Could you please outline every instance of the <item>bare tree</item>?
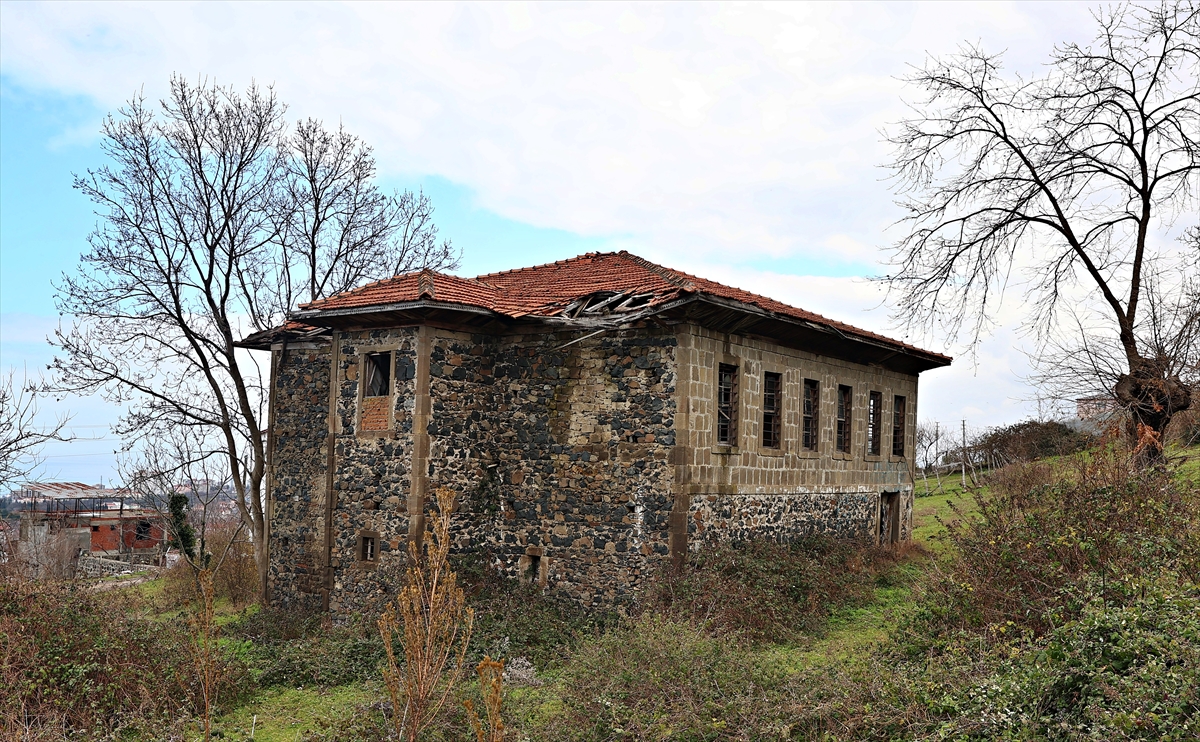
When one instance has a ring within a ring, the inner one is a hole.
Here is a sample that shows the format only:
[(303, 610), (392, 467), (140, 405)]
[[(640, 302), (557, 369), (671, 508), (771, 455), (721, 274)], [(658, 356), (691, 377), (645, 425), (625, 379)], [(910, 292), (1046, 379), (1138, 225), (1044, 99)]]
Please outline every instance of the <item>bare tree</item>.
[(928, 473), (932, 467), (939, 492), (941, 488), (940, 472), (938, 468), (940, 452), (942, 445), (942, 434), (940, 426), (937, 422), (926, 420), (918, 424), (915, 433), (915, 458), (922, 475), (926, 492), (930, 492), (928, 481)]
[[(319, 298), (404, 269), (453, 266), (451, 245), (437, 241), (427, 199), (410, 195), (383, 196), (374, 182), (370, 150), (344, 131), (327, 135), (316, 122), (304, 122), (290, 135), (284, 107), (270, 90), (251, 85), (243, 96), (234, 89), (175, 77), (157, 112), (139, 96), (104, 122), (102, 147), (112, 164), (75, 178), (75, 187), (97, 205), (100, 221), (78, 270), (58, 287), (58, 307), (73, 323), (55, 333), (57, 391), (100, 394), (130, 407), (116, 431), (130, 441), (169, 437), (174, 429), (200, 430), (224, 455), (241, 519), (253, 539), (260, 580), (265, 589), (268, 560), (264, 501), (266, 380), (257, 355), (234, 345), (244, 334), (277, 326), (296, 297)], [(299, 182), (307, 172), (313, 181), (307, 186)]]
[(41, 463), (38, 453), (43, 445), (50, 441), (63, 441), (68, 440), (63, 431), (69, 419), (66, 415), (59, 415), (51, 424), (41, 424), (37, 423), (38, 409), (36, 394), (23, 376), (19, 383), (13, 370), (0, 379), (0, 487), (7, 489), (15, 482), (29, 476)]
[(910, 232), (896, 247), (893, 273), (885, 279), (898, 299), (897, 315), (910, 324), (946, 328), (953, 338), (965, 331), (973, 344), (987, 331), (1013, 271), (1025, 269), (1026, 299), (1031, 309), (1029, 325), (1041, 347), (1053, 333), (1062, 306), (1095, 305), (1102, 314), (1105, 335), (1115, 338), (1121, 369), (1110, 391), (1130, 412), (1132, 425), (1160, 436), (1173, 415), (1190, 405), (1190, 389), (1146, 335), (1147, 275), (1155, 269), (1194, 272), (1196, 267), (1172, 253), (1164, 236), (1178, 218), (1195, 219), (1200, 168), (1200, 8), (1189, 1), (1150, 7), (1125, 5), (1097, 12), (1098, 33), (1092, 45), (1064, 44), (1054, 50), (1046, 74), (1028, 79), (1001, 74), (1001, 58), (971, 46), (947, 59), (932, 59), (908, 79), (927, 94), (890, 138), (895, 148), (894, 170)]

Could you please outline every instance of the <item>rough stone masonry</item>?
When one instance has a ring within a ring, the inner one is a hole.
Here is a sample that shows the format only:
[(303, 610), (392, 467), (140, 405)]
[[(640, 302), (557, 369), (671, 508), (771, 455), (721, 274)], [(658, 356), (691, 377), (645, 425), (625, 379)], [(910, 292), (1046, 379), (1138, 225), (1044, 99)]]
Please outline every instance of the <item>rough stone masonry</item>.
[(433, 493), (440, 486), (456, 490), (455, 550), (478, 553), (512, 578), (556, 589), (589, 606), (613, 606), (634, 600), (646, 576), (708, 543), (823, 533), (866, 541), (900, 542), (910, 536), (912, 503), (911, 457), (919, 372), (949, 364), (949, 359), (749, 293), (664, 268), (624, 253), (608, 253), (468, 279), (426, 271), (397, 277), (301, 307), (282, 328), (249, 337), (244, 346), (272, 351), (269, 499), (270, 521), (269, 599), (279, 606), (327, 610), (342, 616), (377, 610), (398, 589), (410, 541), (420, 538)]

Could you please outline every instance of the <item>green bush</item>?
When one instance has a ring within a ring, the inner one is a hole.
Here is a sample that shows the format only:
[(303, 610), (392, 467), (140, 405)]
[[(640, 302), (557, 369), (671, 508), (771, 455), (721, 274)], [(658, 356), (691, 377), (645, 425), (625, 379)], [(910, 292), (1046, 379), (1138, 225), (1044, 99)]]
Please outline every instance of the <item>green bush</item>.
[(647, 613), (581, 645), (566, 664), (557, 689), (562, 702), (563, 715), (552, 719), (532, 738), (554, 740), (702, 740), (762, 738), (778, 726), (763, 689), (779, 682), (779, 672), (756, 661), (744, 646), (728, 637), (713, 637), (697, 625)]
[(246, 611), (222, 630), (226, 635), (241, 642), (238, 649), (260, 687), (283, 686), (297, 687), (314, 686), (329, 687), (381, 677), (379, 668), (385, 654), (382, 641), (374, 625), (366, 623), (328, 627), (320, 615), (300, 615), (280, 610), (266, 609)]
[(961, 716), (946, 727), (975, 739), (1101, 739), (1192, 740), (1200, 738), (1200, 594), (1151, 587), (1149, 594), (1126, 605), (1113, 605), (1097, 599), (1086, 604), (1079, 617), (1054, 629), (1041, 640), (1000, 662), (996, 670), (961, 695)]

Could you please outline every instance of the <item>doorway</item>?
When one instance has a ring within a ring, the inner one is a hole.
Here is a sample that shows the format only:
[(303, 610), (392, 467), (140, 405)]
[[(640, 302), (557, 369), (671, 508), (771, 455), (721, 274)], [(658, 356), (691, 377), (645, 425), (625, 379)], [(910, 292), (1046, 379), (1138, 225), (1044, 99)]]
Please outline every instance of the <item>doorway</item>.
[(899, 519), (900, 513), (899, 492), (883, 492), (880, 496), (879, 518), (878, 525), (878, 544), (883, 545), (890, 545), (899, 542)]

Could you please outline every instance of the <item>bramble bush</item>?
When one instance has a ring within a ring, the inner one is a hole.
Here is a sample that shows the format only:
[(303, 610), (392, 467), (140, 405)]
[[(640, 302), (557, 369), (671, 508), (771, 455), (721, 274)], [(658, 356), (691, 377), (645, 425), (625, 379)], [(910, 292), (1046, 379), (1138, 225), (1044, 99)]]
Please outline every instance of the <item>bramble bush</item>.
[[(183, 620), (160, 622), (142, 614), (134, 597), (121, 591), (93, 592), (77, 582), (29, 581), (11, 574), (0, 576), (0, 688), (0, 720), (5, 738), (36, 739), (40, 732), (48, 739), (102, 737), (121, 731), (162, 730), (195, 712), (199, 689), (187, 650), (187, 626)], [(238, 662), (222, 657), (221, 678), (223, 696), (232, 701), (243, 695), (249, 684)]]
[(698, 621), (712, 632), (734, 634), (754, 642), (785, 642), (822, 629), (832, 609), (854, 607), (872, 601), (877, 584), (890, 578), (894, 568), (904, 555), (903, 550), (867, 547), (853, 541), (813, 535), (787, 544), (763, 540), (742, 543), (710, 546), (690, 555), (680, 574), (661, 573), (648, 589), (641, 610), (661, 612), (684, 621)]

